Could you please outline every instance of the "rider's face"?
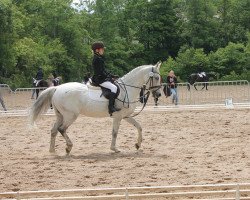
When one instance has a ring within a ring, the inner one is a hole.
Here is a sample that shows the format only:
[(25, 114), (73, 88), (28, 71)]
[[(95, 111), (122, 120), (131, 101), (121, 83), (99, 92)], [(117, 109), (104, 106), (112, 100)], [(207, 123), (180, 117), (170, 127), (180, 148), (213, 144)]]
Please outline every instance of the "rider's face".
[(96, 50), (100, 55), (102, 55), (104, 54), (104, 48), (101, 48)]

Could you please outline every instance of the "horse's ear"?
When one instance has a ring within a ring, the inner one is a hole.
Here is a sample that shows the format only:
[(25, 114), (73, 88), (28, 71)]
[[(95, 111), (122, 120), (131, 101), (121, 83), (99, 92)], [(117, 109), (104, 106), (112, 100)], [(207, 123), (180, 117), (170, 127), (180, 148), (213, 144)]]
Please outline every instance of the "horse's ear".
[(160, 69), (160, 67), (162, 63), (161, 61), (158, 61), (156, 65), (155, 64), (156, 68)]

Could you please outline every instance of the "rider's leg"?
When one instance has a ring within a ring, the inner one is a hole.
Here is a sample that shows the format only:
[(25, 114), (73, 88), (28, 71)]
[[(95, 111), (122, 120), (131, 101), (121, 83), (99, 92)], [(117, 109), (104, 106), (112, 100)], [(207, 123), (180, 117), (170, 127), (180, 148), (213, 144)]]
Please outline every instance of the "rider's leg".
[(117, 87), (115, 85), (108, 81), (105, 82), (103, 82), (103, 83), (99, 85), (106, 88), (107, 88), (111, 90), (111, 92), (109, 100), (109, 107), (108, 105), (109, 110), (109, 114), (112, 115), (112, 113), (120, 110), (121, 109), (116, 109), (114, 106), (116, 93), (117, 91)]

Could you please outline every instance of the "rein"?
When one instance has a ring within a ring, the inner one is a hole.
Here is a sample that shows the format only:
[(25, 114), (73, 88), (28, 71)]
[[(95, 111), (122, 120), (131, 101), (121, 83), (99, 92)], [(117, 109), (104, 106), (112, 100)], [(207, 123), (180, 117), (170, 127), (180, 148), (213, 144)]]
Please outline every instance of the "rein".
[[(154, 86), (153, 83), (153, 77), (155, 73), (160, 74), (156, 72), (153, 72), (153, 67), (152, 70), (149, 75), (149, 77), (146, 83), (142, 87), (131, 85), (125, 83), (120, 79), (121, 82), (116, 81), (116, 82), (120, 87), (121, 88), (125, 91), (125, 96), (123, 100), (117, 98), (118, 101), (123, 102), (123, 107), (126, 102), (128, 105), (128, 109), (130, 104), (136, 103), (140, 101), (142, 103), (143, 103), (142, 109), (136, 114), (131, 117), (133, 117), (139, 115), (142, 111), (146, 105), (149, 97), (150, 95), (150, 90), (156, 88), (158, 90), (151, 92), (154, 93), (161, 88), (162, 85), (158, 85)], [(128, 93), (127, 91), (127, 87), (129, 87), (136, 88), (141, 90), (140, 95), (142, 96), (139, 96), (138, 100), (134, 101), (129, 101)], [(148, 83), (149, 83), (149, 87), (147, 88), (146, 88)], [(127, 98), (127, 102), (126, 100)]]

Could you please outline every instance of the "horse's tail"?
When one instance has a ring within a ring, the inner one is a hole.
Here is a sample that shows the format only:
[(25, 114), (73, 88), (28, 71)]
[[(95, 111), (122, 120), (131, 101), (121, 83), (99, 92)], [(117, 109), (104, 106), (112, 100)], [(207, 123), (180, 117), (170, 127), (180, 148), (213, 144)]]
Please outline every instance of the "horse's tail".
[(30, 118), (30, 124), (33, 125), (37, 118), (44, 112), (48, 110), (48, 109), (51, 105), (53, 95), (56, 90), (56, 87), (51, 87), (49, 88), (48, 88), (41, 93), (33, 105), (32, 105), (29, 116)]

